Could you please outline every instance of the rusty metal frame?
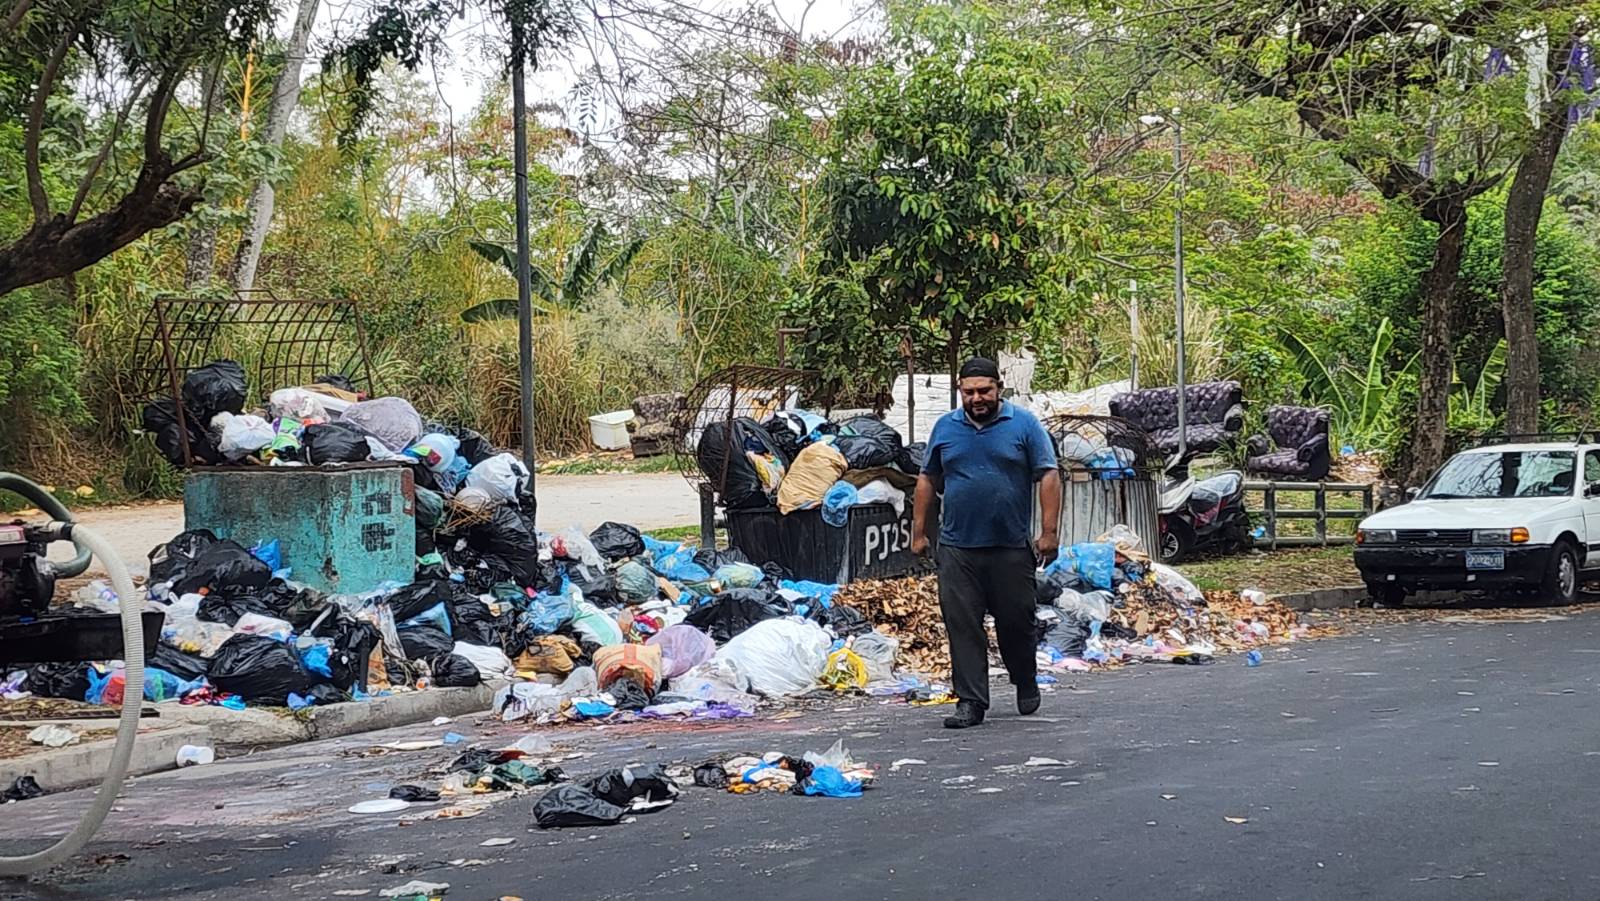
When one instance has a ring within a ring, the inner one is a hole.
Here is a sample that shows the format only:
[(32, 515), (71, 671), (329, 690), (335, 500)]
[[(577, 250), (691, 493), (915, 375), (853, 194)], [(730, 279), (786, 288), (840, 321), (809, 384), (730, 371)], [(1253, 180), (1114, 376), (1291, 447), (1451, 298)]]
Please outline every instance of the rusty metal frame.
[(234, 350), (253, 347), (255, 358), (253, 389), (261, 402), (276, 388), (310, 383), (317, 376), (332, 372), (343, 374), (369, 394), (377, 394), (359, 307), (353, 299), (280, 297), (267, 288), (216, 296), (160, 295), (153, 299), (135, 339), (134, 360), (139, 361), (130, 372), (132, 401), (148, 401), (164, 394), (174, 402), (185, 466), (194, 465), (186, 413), (182, 399), (182, 382), (189, 373), (224, 356), (218, 346), (225, 338), (234, 342)]

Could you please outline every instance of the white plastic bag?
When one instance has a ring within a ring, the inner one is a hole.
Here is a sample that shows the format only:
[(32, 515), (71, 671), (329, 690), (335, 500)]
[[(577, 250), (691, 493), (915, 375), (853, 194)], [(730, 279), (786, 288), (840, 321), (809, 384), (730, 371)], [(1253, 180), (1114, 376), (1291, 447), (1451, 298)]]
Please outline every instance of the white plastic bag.
[(496, 693), (493, 710), (506, 722), (530, 718), (540, 721), (551, 719), (560, 713), (563, 697), (558, 687), (538, 682), (514, 682), (503, 687)]
[(219, 432), (219, 449), (228, 460), (238, 460), (271, 444), (276, 436), (276, 429), (271, 423), (260, 417), (251, 415), (235, 415), (225, 412), (217, 414), (212, 422), (213, 429)]
[(300, 388), (290, 387), (276, 390), (268, 397), (272, 414), (276, 418), (286, 417), (298, 420), (328, 420), (335, 407), (339, 410), (343, 409), (334, 398), (313, 393)]
[(879, 479), (871, 482), (857, 491), (858, 504), (882, 504), (886, 503), (892, 505), (898, 515), (903, 515), (905, 503), (905, 496), (904, 492), (891, 486), (886, 480)]
[(1076, 614), (1083, 619), (1091, 621), (1104, 621), (1109, 617), (1110, 605), (1109, 594), (1102, 591), (1094, 591), (1086, 593), (1080, 593), (1073, 589), (1069, 588), (1063, 590), (1055, 605), (1062, 614)]
[(1160, 563), (1153, 563), (1150, 568), (1159, 586), (1169, 591), (1177, 591), (1181, 593), (1186, 601), (1192, 604), (1203, 603), (1205, 599), (1203, 593), (1189, 580), (1174, 568)]
[[(398, 453), (416, 441), (422, 434), (424, 425), (421, 417), (409, 401), (398, 397), (382, 397), (353, 404), (339, 415), (340, 421), (352, 424), (378, 439), (390, 450)], [(327, 399), (322, 402), (327, 406)]]
[(605, 562), (590, 539), (579, 526), (572, 525), (558, 537), (566, 557), (576, 560), (593, 571), (602, 571)]
[(457, 641), (453, 646), (451, 653), (464, 658), (474, 664), (483, 680), (510, 679), (515, 677), (515, 667), (508, 657), (498, 648), (466, 643)]
[(254, 613), (244, 613), (234, 625), (234, 631), (241, 634), (258, 635), (272, 637), (285, 641), (293, 632), (293, 626), (287, 621), (277, 618)]
[(899, 646), (898, 639), (875, 632), (868, 632), (854, 637), (850, 646), (866, 665), (869, 683), (893, 679), (893, 668)]
[(801, 693), (815, 687), (826, 665), (831, 640), (822, 627), (813, 622), (789, 618), (764, 620), (735, 636), (719, 650), (713, 661), (725, 660), (733, 663), (748, 680), (752, 691), (766, 696), (781, 696)]
[(527, 468), (510, 453), (501, 453), (482, 461), (472, 468), (465, 480), (465, 489), (479, 489), (496, 504), (515, 501), (526, 484), (528, 477)]

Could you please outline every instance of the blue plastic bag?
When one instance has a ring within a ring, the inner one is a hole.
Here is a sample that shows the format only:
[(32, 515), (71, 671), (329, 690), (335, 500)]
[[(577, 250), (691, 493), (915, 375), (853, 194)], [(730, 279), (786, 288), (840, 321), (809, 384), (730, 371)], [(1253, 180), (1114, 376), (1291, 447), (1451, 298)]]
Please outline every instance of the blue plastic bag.
[(598, 700), (581, 700), (573, 702), (573, 709), (583, 718), (599, 718), (608, 716), (615, 712), (615, 707)]
[(256, 558), (267, 565), (272, 572), (276, 573), (284, 568), (280, 542), (276, 539), (257, 542), (250, 552)]
[(286, 702), (289, 709), (296, 711), (313, 706), (315, 702), (314, 698), (308, 697), (304, 697), (296, 693), (291, 692), (287, 695)]
[(560, 594), (540, 593), (533, 598), (524, 612), (520, 615), (519, 620), (535, 633), (540, 635), (553, 633), (573, 617), (573, 595), (575, 588), (563, 577), (563, 588)]
[(694, 550), (680, 545), (657, 542), (644, 535), (647, 551), (651, 557), (653, 569), (659, 574), (675, 582), (705, 582), (711, 579), (711, 573), (694, 561)]
[(1116, 567), (1114, 546), (1108, 543), (1083, 543), (1070, 546), (1063, 546), (1057, 559), (1043, 569), (1046, 575), (1062, 572), (1075, 572), (1093, 587), (1106, 590), (1113, 589), (1113, 574)]
[(154, 667), (146, 667), (144, 674), (144, 685), (143, 692), (145, 700), (155, 703), (179, 699), (184, 695), (206, 685), (206, 680), (204, 676), (191, 681), (186, 681), (167, 671)]
[(860, 781), (848, 778), (836, 768), (829, 766), (820, 766), (813, 769), (812, 773), (801, 789), (805, 795), (838, 798), (857, 798), (862, 796), (862, 785)]
[(843, 481), (839, 481), (829, 488), (823, 499), (822, 518), (826, 524), (835, 527), (844, 527), (847, 523), (849, 509), (858, 503), (858, 490), (852, 485)]
[(301, 660), (306, 669), (311, 672), (327, 678), (333, 678), (330, 666), (330, 648), (328, 643), (318, 643), (300, 651)]
[(795, 581), (783, 580), (778, 583), (781, 589), (789, 590), (819, 601), (825, 609), (831, 607), (833, 598), (840, 586), (836, 584), (828, 584), (801, 580)]
[(449, 615), (444, 602), (442, 601), (405, 621), (397, 624), (398, 630), (413, 626), (424, 625), (440, 629), (448, 636), (453, 637)]

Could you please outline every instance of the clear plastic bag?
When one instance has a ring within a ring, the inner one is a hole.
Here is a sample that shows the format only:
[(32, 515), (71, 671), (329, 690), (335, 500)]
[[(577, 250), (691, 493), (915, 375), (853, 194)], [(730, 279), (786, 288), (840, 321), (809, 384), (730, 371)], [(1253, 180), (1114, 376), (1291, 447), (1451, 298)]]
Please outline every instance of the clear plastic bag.
[(646, 644), (660, 647), (663, 655), (663, 675), (669, 680), (685, 673), (714, 656), (716, 649), (714, 641), (704, 632), (686, 624), (670, 625), (647, 640)]
[(274, 425), (261, 417), (250, 415), (236, 415), (221, 413), (213, 421), (213, 427), (217, 426), (216, 420), (223, 420), (220, 426), (219, 450), (230, 460), (238, 460), (271, 444), (278, 434)]
[(869, 683), (891, 680), (893, 676), (893, 669), (899, 646), (898, 639), (875, 632), (868, 632), (854, 638), (850, 645), (851, 649), (863, 660), (867, 668)]
[(574, 525), (567, 529), (552, 541), (552, 550), (555, 554), (578, 562), (599, 572), (604, 566), (604, 560), (588, 536), (580, 527)]
[(1189, 580), (1174, 568), (1160, 563), (1153, 563), (1150, 568), (1159, 586), (1166, 590), (1180, 593), (1187, 602), (1192, 604), (1204, 603), (1204, 594)]
[(1103, 591), (1080, 593), (1071, 588), (1063, 590), (1056, 603), (1057, 610), (1064, 614), (1074, 614), (1087, 621), (1104, 621), (1108, 618), (1110, 610), (1109, 596)]

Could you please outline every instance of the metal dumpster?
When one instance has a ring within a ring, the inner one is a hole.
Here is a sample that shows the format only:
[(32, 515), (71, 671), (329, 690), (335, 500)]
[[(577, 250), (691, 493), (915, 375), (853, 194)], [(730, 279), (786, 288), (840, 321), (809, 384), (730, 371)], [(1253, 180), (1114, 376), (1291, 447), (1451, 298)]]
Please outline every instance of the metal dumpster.
[[(784, 516), (775, 509), (727, 511), (726, 518), (730, 545), (758, 565), (774, 561), (798, 579), (839, 585), (860, 579), (900, 577), (933, 570), (931, 557), (920, 558), (911, 553), (912, 505), (909, 496), (903, 512), (899, 514), (888, 504), (859, 505), (850, 509), (845, 527), (830, 526), (822, 520), (820, 509), (802, 510)], [(937, 541), (938, 513), (936, 508), (929, 519), (930, 541)]]
[(186, 529), (205, 529), (249, 547), (259, 541), (277, 539), (294, 580), (326, 592), (349, 594), (367, 591), (386, 581), (410, 582), (415, 570), (414, 482), (410, 468), (387, 462), (315, 468), (307, 467), (195, 468), (186, 475), (184, 497)]
[(1092, 541), (1117, 525), (1125, 525), (1142, 538), (1145, 548), (1154, 548), (1158, 541), (1159, 460), (1142, 430), (1124, 420), (1105, 416), (1066, 415), (1051, 417), (1045, 424), (1057, 446), (1063, 490), (1059, 529), (1062, 542), (1068, 545)]

